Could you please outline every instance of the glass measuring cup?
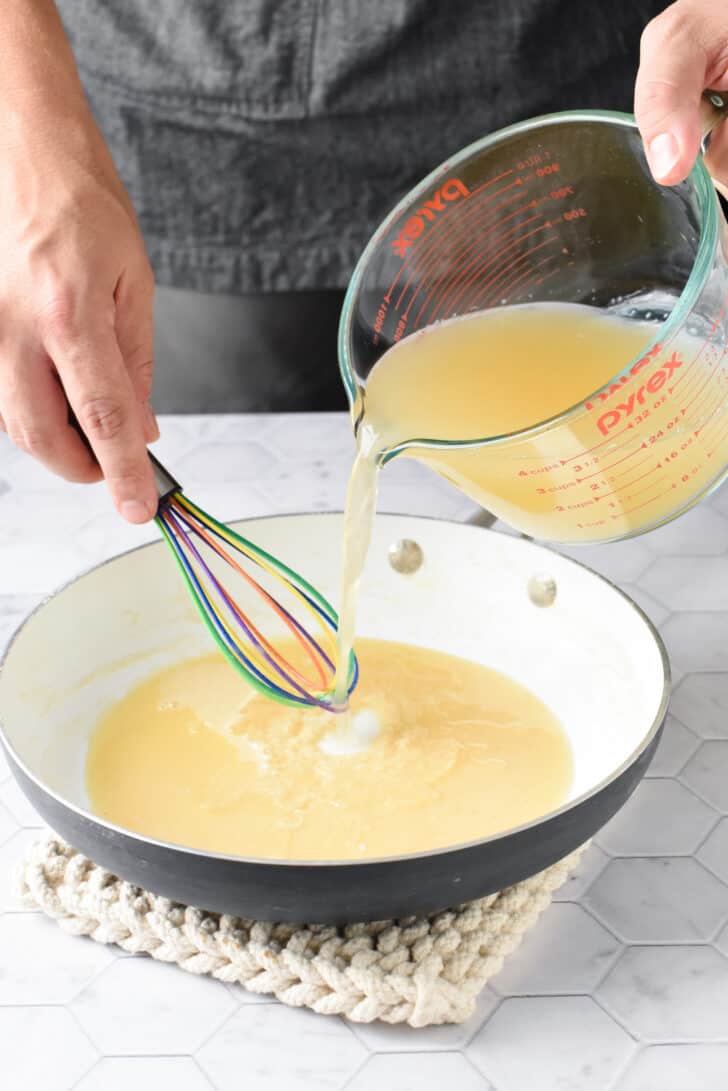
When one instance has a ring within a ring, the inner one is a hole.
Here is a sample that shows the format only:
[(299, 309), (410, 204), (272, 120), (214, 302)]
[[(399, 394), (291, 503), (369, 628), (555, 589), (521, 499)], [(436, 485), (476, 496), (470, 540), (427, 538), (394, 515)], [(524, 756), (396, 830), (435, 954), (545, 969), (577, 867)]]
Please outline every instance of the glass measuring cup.
[(716, 194), (700, 157), (687, 181), (666, 189), (652, 180), (634, 119), (612, 112), (586, 111), (551, 115), (509, 127), (470, 146), (440, 166), (403, 198), (371, 238), (350, 281), (339, 330), (339, 358), (356, 428), (365, 409), (367, 378), (386, 349), (431, 323), (490, 307), (536, 302), (583, 303), (623, 319), (651, 323), (639, 358), (620, 360), (611, 382), (582, 401), (527, 429), (501, 436), (465, 436), (456, 441), (414, 435), (384, 453), (383, 462), (403, 453), (423, 460), (492, 512), (533, 537), (562, 542), (610, 541), (642, 533), (679, 515), (716, 487), (728, 472), (728, 241)]

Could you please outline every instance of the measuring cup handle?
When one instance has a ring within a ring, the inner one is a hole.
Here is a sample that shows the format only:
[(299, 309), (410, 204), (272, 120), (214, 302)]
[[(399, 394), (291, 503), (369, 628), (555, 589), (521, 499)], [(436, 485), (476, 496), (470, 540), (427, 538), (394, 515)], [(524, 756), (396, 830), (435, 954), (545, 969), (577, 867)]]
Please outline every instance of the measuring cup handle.
[(728, 92), (718, 91), (708, 89), (703, 92), (701, 100), (700, 109), (702, 125), (702, 135), (703, 151), (707, 149), (712, 131), (728, 117)]
[(464, 520), (466, 524), (487, 528), (490, 528), (495, 522), (497, 518), (494, 514), (482, 508), (479, 508)]
[[(464, 520), (465, 524), (490, 529), (497, 520), (497, 516), (483, 508), (479, 508)], [(518, 537), (527, 540), (533, 540), (530, 536), (520, 531)]]

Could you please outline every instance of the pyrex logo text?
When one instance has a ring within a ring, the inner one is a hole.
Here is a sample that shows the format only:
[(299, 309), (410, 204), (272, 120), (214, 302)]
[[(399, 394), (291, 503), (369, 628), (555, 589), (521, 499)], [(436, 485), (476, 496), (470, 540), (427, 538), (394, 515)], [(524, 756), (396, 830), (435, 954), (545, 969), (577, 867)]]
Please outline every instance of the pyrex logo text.
[(415, 240), (422, 234), (426, 227), (426, 223), (433, 221), (438, 213), (445, 210), (445, 202), (453, 202), (461, 197), (468, 196), (470, 191), (462, 181), (456, 178), (452, 178), (447, 181), (407, 221), (396, 239), (392, 240), (392, 248), (397, 256), (404, 257), (406, 252)]
[[(657, 393), (672, 377), (675, 371), (682, 366), (683, 360), (680, 354), (673, 352), (672, 356), (661, 364), (639, 388), (631, 392), (625, 400), (602, 415), (597, 421), (597, 426), (604, 437), (618, 424), (632, 415), (636, 407), (643, 405), (645, 396)], [(632, 368), (625, 382), (644, 367), (659, 349), (658, 345)], [(620, 387), (616, 386), (599, 396), (604, 400)], [(592, 408), (591, 403), (587, 408)]]

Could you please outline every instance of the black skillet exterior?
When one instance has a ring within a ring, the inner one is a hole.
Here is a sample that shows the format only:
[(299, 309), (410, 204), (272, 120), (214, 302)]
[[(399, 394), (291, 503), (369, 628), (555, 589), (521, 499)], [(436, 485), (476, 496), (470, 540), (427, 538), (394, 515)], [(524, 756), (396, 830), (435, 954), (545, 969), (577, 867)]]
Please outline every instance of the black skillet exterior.
[(107, 827), (58, 800), (26, 775), (8, 753), (11, 769), (25, 795), (54, 830), (83, 853), (118, 876), (151, 891), (191, 906), (259, 920), (299, 922), (338, 923), (386, 919), (433, 912), (492, 893), (542, 870), (586, 842), (619, 810), (642, 778), (652, 758), (662, 732), (662, 723), (647, 745), (615, 778), (575, 805), (528, 828), (458, 850), (448, 850), (380, 862), (344, 864), (282, 864), (215, 857), (155, 843)]

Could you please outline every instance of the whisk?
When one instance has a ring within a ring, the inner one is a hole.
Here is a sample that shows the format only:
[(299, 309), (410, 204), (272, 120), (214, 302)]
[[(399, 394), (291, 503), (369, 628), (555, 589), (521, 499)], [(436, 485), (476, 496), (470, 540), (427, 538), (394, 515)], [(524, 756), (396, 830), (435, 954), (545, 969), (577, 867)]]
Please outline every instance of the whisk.
[[(283, 704), (317, 706), (335, 712), (343, 711), (348, 702), (336, 703), (333, 686), (337, 653), (336, 638), (338, 615), (318, 591), (289, 567), (203, 511), (183, 494), (181, 486), (150, 452), (159, 499), (156, 521), (172, 552), (202, 618), (223, 654), (256, 690)], [(222, 562), (241, 579), (254, 600), (259, 595), (298, 643), (306, 668), (294, 665), (261, 630), (225, 586), (225, 577), (212, 570)], [(315, 622), (318, 631), (315, 637), (292, 609), (283, 604), (250, 573), (251, 566), (280, 582), (308, 624)], [(358, 663), (352, 653), (347, 690), (352, 692), (358, 680)]]

